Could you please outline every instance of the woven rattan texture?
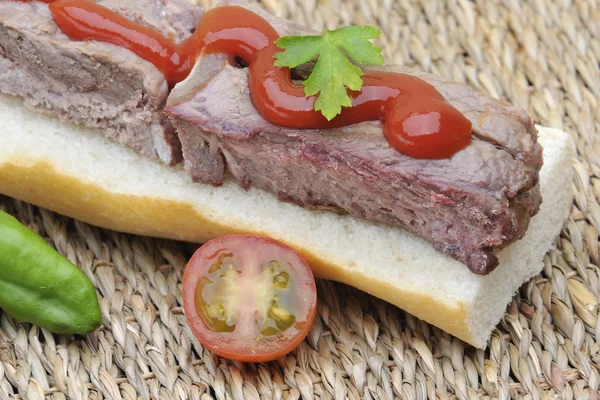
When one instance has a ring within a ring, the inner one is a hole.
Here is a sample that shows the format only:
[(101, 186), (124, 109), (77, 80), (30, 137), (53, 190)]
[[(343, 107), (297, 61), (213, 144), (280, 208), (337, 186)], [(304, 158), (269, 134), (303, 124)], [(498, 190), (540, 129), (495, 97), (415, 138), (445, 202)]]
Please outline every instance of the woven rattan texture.
[(0, 199), (0, 206), (46, 237), (90, 276), (99, 291), (105, 326), (88, 338), (60, 337), (29, 325), (19, 325), (0, 312), (0, 398), (98, 399), (102, 398), (147, 399), (246, 399), (345, 399), (398, 398), (413, 399), (532, 398), (597, 399), (600, 380), (598, 299), (600, 295), (599, 243), (600, 221), (600, 113), (600, 0), (401, 0), (319, 0), (263, 0), (263, 5), (273, 13), (319, 28), (356, 23), (376, 24), (385, 32), (381, 42), (390, 60), (450, 77), (528, 109), (540, 124), (564, 129), (576, 137), (579, 159), (575, 165), (576, 181), (564, 189), (577, 192), (570, 218), (545, 261), (544, 272), (522, 287), (494, 334), (488, 351), (476, 350), (402, 311), (348, 287), (319, 281), (320, 304), (317, 319), (308, 338), (295, 353), (276, 363), (242, 366), (215, 357), (196, 343), (185, 323), (180, 304), (180, 278), (189, 249), (180, 244), (104, 231), (10, 199)]

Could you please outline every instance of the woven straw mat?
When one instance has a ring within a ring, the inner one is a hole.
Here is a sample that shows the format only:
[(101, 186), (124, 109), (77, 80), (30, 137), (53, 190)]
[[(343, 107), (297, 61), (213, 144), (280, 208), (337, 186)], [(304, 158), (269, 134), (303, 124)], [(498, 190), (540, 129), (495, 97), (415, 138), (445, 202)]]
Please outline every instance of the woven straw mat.
[(600, 257), (598, 243), (600, 228), (600, 115), (600, 0), (447, 0), (443, 1), (413, 0), (318, 0), (264, 0), (262, 5), (275, 14), (321, 29), (356, 23), (378, 25), (384, 33), (380, 42), (391, 61), (447, 76), (528, 110), (540, 124), (569, 131), (576, 139), (579, 158), (574, 167), (577, 175), (571, 188), (576, 194), (570, 217), (546, 258), (544, 271), (521, 288), (493, 335), (488, 350), (479, 351), (386, 303), (343, 285), (319, 281), (319, 312), (309, 336), (296, 351), (278, 362), (243, 365), (215, 357), (196, 342), (185, 322), (180, 300), (180, 278), (189, 250), (184, 244), (108, 232), (8, 198), (0, 198), (0, 206), (49, 239), (59, 251), (78, 263), (99, 290), (104, 325), (100, 330), (84, 338), (58, 336), (27, 324), (19, 324), (0, 312), (0, 398), (55, 399), (282, 399), (420, 399), (529, 398), (599, 399), (600, 361), (598, 302), (600, 295)]

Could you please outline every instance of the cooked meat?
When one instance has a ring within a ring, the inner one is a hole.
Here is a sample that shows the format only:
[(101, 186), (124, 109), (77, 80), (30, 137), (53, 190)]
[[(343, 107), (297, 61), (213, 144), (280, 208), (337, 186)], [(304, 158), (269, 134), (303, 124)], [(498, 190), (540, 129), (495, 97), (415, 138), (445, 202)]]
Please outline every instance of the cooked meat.
[[(196, 181), (219, 185), (223, 180), (227, 170), (245, 187), (252, 185), (277, 194), (282, 199), (307, 207), (342, 209), (355, 217), (379, 221), (404, 227), (429, 241), (438, 249), (464, 263), (475, 273), (487, 274), (498, 265), (495, 251), (522, 237), (532, 216), (537, 213), (541, 201), (538, 180), (543, 155), (530, 117), (522, 110), (504, 105), (464, 85), (441, 78), (388, 65), (387, 70), (416, 75), (435, 86), (453, 106), (463, 113), (473, 124), (472, 144), (447, 160), (418, 160), (400, 154), (386, 142), (379, 122), (370, 122), (333, 130), (289, 130), (267, 123), (253, 107), (249, 94), (247, 70), (232, 67), (222, 56), (209, 56), (199, 61), (191, 76), (171, 93), (167, 108), (182, 143), (186, 168)], [(282, 35), (298, 34), (299, 26), (263, 13)]]
[[(55, 26), (46, 4), (0, 0), (0, 91), (24, 97), (28, 107), (91, 127), (103, 129), (108, 136), (144, 154), (169, 164), (180, 162), (182, 150), (185, 167), (196, 181), (220, 185), (228, 172), (245, 187), (252, 185), (277, 194), (282, 199), (308, 208), (340, 210), (357, 217), (404, 227), (427, 240), (437, 248), (464, 263), (475, 273), (488, 274), (498, 263), (495, 251), (521, 238), (541, 202), (538, 181), (542, 160), (535, 129), (529, 116), (522, 110), (504, 105), (465, 86), (442, 78), (396, 66), (387, 66), (387, 70), (417, 75), (435, 87), (473, 123), (472, 144), (447, 160), (418, 160), (403, 155), (391, 148), (383, 136), (380, 122), (369, 122), (332, 130), (289, 130), (267, 123), (252, 106), (248, 86), (247, 69), (235, 68), (222, 56), (209, 56), (199, 60), (191, 76), (175, 88), (171, 94), (163, 76), (156, 68), (125, 49), (105, 43), (71, 41)], [(181, 41), (190, 35), (200, 18), (201, 10), (183, 0), (97, 0), (102, 4), (135, 21), (157, 29), (174, 41)], [(270, 16), (258, 8), (250, 7), (272, 23), (281, 35), (303, 34), (313, 32), (291, 22)], [(305, 76), (306, 71), (298, 69), (295, 76)], [(167, 113), (163, 110), (168, 97)]]
[[(143, 154), (169, 164), (175, 164), (181, 160), (180, 145), (174, 130), (163, 110), (169, 91), (167, 83), (160, 72), (152, 65), (125, 49), (105, 43), (70, 41), (56, 26), (46, 4), (35, 2), (28, 3), (0, 0), (0, 91), (24, 97), (26, 105), (39, 111), (59, 116), (64, 119), (90, 127), (104, 130), (109, 137), (133, 148)], [(180, 41), (188, 37), (199, 21), (203, 10), (184, 0), (100, 0), (99, 3), (135, 21), (154, 28), (175, 41)]]

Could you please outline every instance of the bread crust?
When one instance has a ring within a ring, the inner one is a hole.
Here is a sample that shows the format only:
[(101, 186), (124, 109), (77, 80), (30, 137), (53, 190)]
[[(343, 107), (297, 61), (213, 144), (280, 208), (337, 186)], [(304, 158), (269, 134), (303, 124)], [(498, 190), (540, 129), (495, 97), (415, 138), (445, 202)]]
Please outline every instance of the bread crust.
[(534, 217), (525, 238), (499, 252), (501, 266), (486, 277), (472, 274), (461, 264), (438, 252), (425, 242), (403, 230), (324, 212), (313, 212), (279, 201), (275, 197), (256, 189), (245, 192), (231, 179), (220, 188), (194, 183), (180, 166), (168, 168), (105, 138), (103, 134), (31, 112), (24, 107), (18, 99), (0, 95), (0, 115), (3, 121), (0, 155), (0, 194), (8, 195), (94, 225), (122, 232), (201, 243), (213, 237), (234, 233), (262, 234), (284, 241), (301, 252), (308, 260), (317, 276), (346, 283), (395, 305), (423, 320), (479, 348), (485, 348), (492, 331), (504, 314), (506, 305), (520, 285), (543, 268), (543, 259), (568, 215), (573, 196), (572, 190), (564, 190), (573, 177), (572, 161), (575, 156), (573, 140), (567, 133), (553, 129), (538, 127), (541, 143), (544, 147), (544, 165), (540, 174), (540, 186), (544, 199), (540, 212)]
[[(153, 197), (141, 196), (112, 192), (89, 181), (83, 176), (71, 176), (58, 172), (49, 160), (33, 160), (22, 155), (23, 162), (13, 159), (0, 165), (0, 193), (10, 196), (96, 226), (126, 233), (201, 243), (218, 236), (242, 233), (269, 235), (258, 228), (252, 231), (242, 230), (218, 222), (203, 214), (191, 204)], [(469, 343), (474, 342), (469, 326), (467, 305), (459, 302), (443, 302), (426, 294), (401, 289), (386, 282), (371, 278), (345, 267), (335, 260), (326, 259), (311, 251), (309, 247), (296, 244), (292, 246), (300, 251), (310, 264), (316, 277), (345, 283), (386, 301), (440, 328)]]

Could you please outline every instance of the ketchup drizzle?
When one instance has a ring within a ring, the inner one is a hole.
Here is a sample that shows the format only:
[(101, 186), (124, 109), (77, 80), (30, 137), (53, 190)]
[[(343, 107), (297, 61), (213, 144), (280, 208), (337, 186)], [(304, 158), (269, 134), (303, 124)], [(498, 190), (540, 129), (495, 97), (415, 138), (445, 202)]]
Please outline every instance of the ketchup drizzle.
[(118, 14), (89, 0), (42, 0), (48, 3), (57, 25), (72, 40), (96, 40), (114, 44), (128, 49), (156, 66), (172, 87), (188, 76), (198, 57), (210, 53), (224, 53), (241, 57), (249, 66), (249, 84), (252, 103), (267, 122), (283, 127), (299, 129), (325, 129), (345, 126), (366, 121), (383, 120), (384, 135), (391, 146), (402, 153), (415, 158), (441, 159), (449, 157), (467, 146), (471, 139), (471, 122), (448, 102), (433, 86), (411, 75), (377, 71), (366, 71), (363, 76), (363, 87), (361, 91), (349, 92), (353, 106), (342, 109), (342, 113), (329, 121), (314, 109), (315, 97), (305, 97), (303, 87), (292, 83), (289, 69), (273, 66), (273, 55), (281, 50), (274, 43), (279, 37), (274, 28), (260, 16), (242, 7), (236, 6), (219, 7), (205, 13), (193, 35), (182, 43), (175, 44), (156, 31), (133, 22)]

